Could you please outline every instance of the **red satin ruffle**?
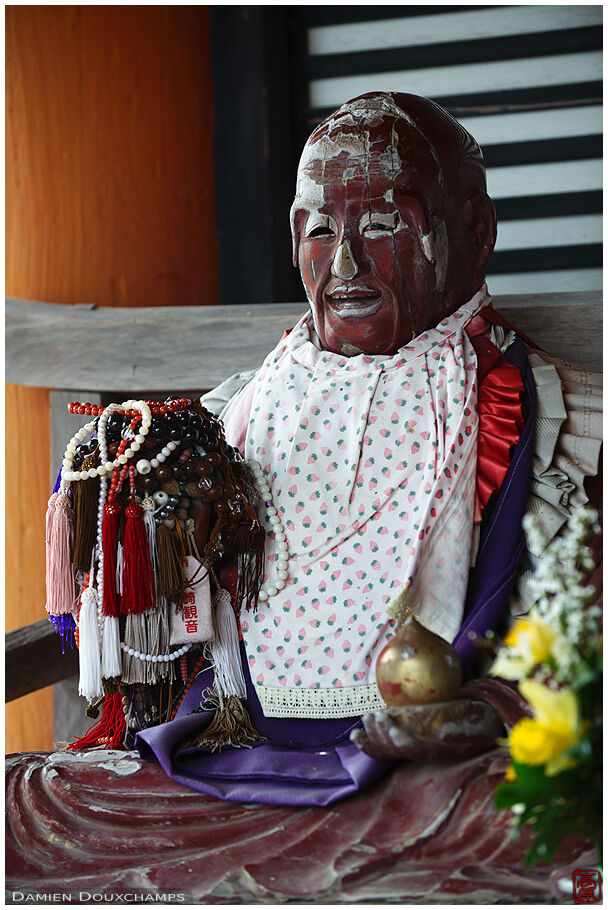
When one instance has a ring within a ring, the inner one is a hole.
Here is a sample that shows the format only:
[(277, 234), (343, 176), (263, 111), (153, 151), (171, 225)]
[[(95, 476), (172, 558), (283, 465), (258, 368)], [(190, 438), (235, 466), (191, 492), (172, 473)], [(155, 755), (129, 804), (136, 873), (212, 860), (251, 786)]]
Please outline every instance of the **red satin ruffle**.
[(510, 465), (510, 457), (513, 446), (518, 442), (524, 423), (522, 399), (524, 384), (519, 369), (508, 362), (497, 348), (483, 334), (476, 334), (483, 326), (478, 322), (473, 328), (471, 340), (478, 356), (478, 411), (479, 419), (476, 488), (477, 501), (476, 516), (480, 516), (493, 493), (500, 489)]

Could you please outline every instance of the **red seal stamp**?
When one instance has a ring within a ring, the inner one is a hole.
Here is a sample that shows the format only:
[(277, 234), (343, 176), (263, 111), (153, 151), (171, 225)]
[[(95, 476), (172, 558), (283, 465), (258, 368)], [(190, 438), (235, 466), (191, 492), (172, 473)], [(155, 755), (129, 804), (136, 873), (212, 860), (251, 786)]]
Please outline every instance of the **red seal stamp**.
[(575, 903), (600, 903), (602, 898), (601, 873), (596, 869), (578, 869), (573, 871), (573, 899)]

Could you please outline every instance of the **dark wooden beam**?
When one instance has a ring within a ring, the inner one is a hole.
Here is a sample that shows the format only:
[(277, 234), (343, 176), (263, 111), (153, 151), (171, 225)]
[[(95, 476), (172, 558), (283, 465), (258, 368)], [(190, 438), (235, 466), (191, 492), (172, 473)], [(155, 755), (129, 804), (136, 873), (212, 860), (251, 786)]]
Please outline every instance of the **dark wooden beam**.
[(6, 634), (5, 642), (6, 651), (5, 668), (6, 679), (5, 700), (8, 702), (72, 676), (78, 672), (78, 651), (67, 648), (64, 655), (61, 650), (61, 639), (55, 632), (50, 622), (46, 618)]
[(296, 160), (293, 149), (295, 107), (294, 103), (292, 58), (294, 35), (290, 8), (282, 6), (219, 6), (211, 7), (211, 38), (214, 93), (214, 125), (215, 173), (219, 254), (220, 299), (223, 304), (246, 304), (304, 298), (299, 279), (292, 266), (289, 214), (295, 188)]

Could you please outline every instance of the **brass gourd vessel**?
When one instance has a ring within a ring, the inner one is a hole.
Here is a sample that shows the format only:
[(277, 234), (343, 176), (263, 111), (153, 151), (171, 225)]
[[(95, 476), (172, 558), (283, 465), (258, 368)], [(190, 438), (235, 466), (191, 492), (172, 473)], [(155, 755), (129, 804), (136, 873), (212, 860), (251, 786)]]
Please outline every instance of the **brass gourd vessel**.
[(410, 613), (394, 636), (381, 651), (376, 664), (376, 680), (381, 695), (388, 706), (406, 706), (445, 701), (455, 697), (462, 683), (462, 667), (459, 655), (447, 641), (426, 628)]

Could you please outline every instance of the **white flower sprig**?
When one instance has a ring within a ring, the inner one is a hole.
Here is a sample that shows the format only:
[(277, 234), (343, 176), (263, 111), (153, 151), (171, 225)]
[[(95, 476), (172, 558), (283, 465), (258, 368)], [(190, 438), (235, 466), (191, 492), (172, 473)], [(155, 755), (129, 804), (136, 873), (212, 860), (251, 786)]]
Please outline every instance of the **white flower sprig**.
[(534, 516), (529, 515), (524, 518), (524, 528), (533, 546), (543, 551), (530, 584), (534, 605), (533, 613), (543, 620), (556, 634), (550, 650), (555, 661), (554, 675), (557, 680), (567, 682), (577, 675), (584, 652), (596, 643), (601, 610), (594, 602), (598, 596), (595, 589), (585, 582), (595, 566), (590, 543), (600, 531), (597, 511), (589, 506), (582, 506), (575, 511), (568, 521), (566, 533), (546, 546), (539, 523)]

